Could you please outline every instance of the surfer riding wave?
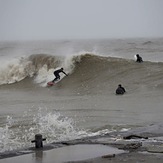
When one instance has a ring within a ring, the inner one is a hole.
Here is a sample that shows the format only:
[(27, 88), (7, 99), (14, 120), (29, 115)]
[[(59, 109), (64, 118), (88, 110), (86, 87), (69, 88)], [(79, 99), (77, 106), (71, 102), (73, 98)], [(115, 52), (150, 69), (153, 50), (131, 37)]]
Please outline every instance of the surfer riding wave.
[(60, 77), (59, 73), (63, 73), (67, 76), (69, 75), (63, 71), (65, 69), (62, 68), (60, 69), (59, 69), (55, 71), (54, 72), (55, 79), (51, 82), (54, 82), (60, 79)]

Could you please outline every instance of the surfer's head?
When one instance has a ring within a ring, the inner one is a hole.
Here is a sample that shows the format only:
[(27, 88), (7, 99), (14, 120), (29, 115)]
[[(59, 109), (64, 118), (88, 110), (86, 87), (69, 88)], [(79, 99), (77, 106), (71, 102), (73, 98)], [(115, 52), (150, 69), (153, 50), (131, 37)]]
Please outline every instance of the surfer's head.
[(62, 67), (61, 70), (64, 70)]

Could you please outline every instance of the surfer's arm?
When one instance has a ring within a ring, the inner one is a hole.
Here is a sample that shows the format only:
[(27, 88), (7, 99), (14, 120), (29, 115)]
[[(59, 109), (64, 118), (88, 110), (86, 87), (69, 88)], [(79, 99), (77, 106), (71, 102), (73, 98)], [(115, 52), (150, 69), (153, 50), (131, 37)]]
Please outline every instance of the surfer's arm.
[(67, 77), (69, 75), (67, 74), (63, 71), (62, 71)]

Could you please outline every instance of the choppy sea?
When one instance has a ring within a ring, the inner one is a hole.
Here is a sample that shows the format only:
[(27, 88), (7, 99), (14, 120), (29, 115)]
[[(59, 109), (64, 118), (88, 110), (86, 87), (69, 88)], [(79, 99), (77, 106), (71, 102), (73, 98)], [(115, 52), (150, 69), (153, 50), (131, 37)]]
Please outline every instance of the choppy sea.
[[(32, 146), (31, 142), (34, 138), (35, 134), (41, 134), (47, 138), (46, 143), (70, 140), (97, 135), (101, 135), (115, 131), (121, 131), (148, 125), (162, 123), (163, 111), (163, 38), (143, 38), (141, 39), (128, 39), (82, 40), (30, 41), (0, 42), (0, 152), (11, 151), (17, 149), (27, 148)], [(63, 66), (65, 72), (69, 74), (68, 76), (61, 75), (61, 80), (52, 87), (47, 87), (47, 82), (54, 79), (53, 71)], [(126, 89), (126, 94), (119, 96), (115, 95), (115, 91), (119, 83)], [(134, 54), (138, 54), (143, 58), (144, 62), (140, 63), (135, 62)]]

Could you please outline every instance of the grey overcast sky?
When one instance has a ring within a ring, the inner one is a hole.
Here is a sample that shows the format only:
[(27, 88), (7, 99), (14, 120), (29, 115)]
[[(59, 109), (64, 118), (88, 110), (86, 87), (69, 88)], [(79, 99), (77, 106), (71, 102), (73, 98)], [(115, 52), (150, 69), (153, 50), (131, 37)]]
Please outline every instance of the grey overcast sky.
[(51, 39), (92, 38), (116, 38), (139, 37), (163, 37), (163, 0), (0, 0), (0, 40), (36, 40), (40, 39), (44, 40)]

